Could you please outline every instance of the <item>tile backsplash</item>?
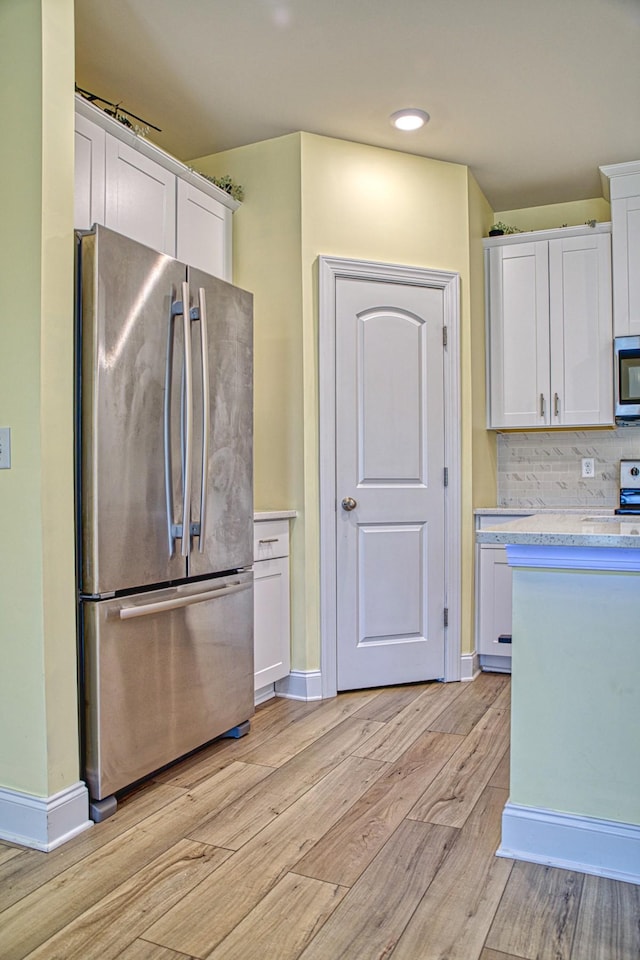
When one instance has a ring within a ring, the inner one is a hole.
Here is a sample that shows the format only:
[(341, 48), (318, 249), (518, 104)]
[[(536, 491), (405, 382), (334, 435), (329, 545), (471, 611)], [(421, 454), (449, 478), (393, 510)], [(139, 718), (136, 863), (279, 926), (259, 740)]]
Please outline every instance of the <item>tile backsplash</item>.
[[(640, 425), (605, 431), (564, 431), (498, 434), (497, 439), (498, 480), (497, 505), (508, 507), (559, 507), (580, 506), (616, 508), (619, 498), (619, 460), (624, 459), (640, 459)], [(595, 458), (595, 476), (591, 479), (581, 479), (581, 460), (585, 457)]]

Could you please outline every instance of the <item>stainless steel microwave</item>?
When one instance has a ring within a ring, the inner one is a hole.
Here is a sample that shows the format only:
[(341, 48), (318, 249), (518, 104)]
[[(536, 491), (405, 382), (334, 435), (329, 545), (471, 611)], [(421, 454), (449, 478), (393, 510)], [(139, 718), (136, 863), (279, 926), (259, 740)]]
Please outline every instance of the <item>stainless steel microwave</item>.
[(614, 338), (614, 353), (615, 415), (616, 421), (640, 421), (640, 336), (628, 336)]

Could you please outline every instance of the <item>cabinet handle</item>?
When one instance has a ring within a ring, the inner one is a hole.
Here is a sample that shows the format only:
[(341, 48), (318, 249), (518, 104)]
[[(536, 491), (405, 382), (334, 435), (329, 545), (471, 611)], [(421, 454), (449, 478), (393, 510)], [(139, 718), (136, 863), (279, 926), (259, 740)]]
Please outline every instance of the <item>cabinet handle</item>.
[(544, 396), (541, 392), (540, 397), (540, 417), (544, 419), (545, 413), (545, 407)]
[(554, 393), (554, 415), (557, 419), (559, 416), (559, 412), (560, 402), (558, 392)]
[(262, 544), (273, 543), (278, 542), (279, 538), (277, 537), (273, 537), (271, 538), (267, 538), (259, 539), (258, 543)]

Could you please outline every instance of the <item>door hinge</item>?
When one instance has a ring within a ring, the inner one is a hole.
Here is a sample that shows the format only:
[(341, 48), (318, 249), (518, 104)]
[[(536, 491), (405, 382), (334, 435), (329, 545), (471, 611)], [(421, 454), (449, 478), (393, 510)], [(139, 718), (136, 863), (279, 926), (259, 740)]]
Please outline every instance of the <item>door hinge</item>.
[(443, 327), (443, 345), (445, 348), (448, 344), (448, 330), (446, 325), (444, 326)]
[(444, 482), (444, 486), (447, 487), (448, 485), (449, 476), (448, 467), (444, 467), (444, 478), (443, 476)]
[(444, 613), (443, 618), (444, 626), (446, 627), (448, 626), (449, 614), (448, 609), (446, 606), (444, 609)]

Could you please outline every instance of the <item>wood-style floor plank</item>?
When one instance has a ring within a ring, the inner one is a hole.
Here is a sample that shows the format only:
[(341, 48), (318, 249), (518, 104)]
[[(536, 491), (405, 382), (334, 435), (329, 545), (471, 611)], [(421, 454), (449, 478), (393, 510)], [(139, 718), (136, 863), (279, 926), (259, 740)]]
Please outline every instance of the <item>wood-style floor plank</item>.
[(467, 735), (479, 721), (496, 699), (509, 684), (509, 679), (506, 675), (486, 673), (481, 673), (472, 683), (467, 683), (463, 692), (450, 707), (438, 716), (430, 725), (431, 730), (448, 733)]
[(585, 876), (572, 951), (570, 960), (638, 960), (640, 956), (640, 885), (631, 884), (593, 876)]
[(510, 790), (510, 751), (508, 748), (502, 758), (489, 781), (489, 785), (503, 789)]
[(464, 739), (456, 735), (427, 732), (420, 737), (373, 785), (351, 809), (295, 866), (295, 872), (333, 883), (351, 886), (361, 874), (401, 822), (418, 798)]
[(154, 776), (154, 780), (175, 786), (191, 789), (235, 760), (242, 760), (246, 754), (288, 728), (300, 719), (312, 713), (321, 706), (322, 701), (306, 702), (275, 698), (258, 707), (252, 719), (249, 734), (239, 739), (219, 739)]
[(7, 863), (10, 860), (20, 857), (25, 858), (25, 851), (18, 847), (9, 846), (0, 841), (0, 865)]
[(0, 914), (0, 957), (4, 960), (18, 960), (111, 892), (115, 887), (163, 853), (218, 805), (229, 802), (256, 782), (256, 776), (263, 776), (269, 771), (237, 762), (189, 793), (185, 793), (129, 830), (49, 880), (46, 885), (25, 896)]
[(386, 723), (408, 706), (430, 686), (436, 685), (436, 680), (429, 683), (424, 683), (385, 688), (381, 691), (368, 703), (357, 711), (358, 719), (370, 719)]
[(295, 960), (338, 905), (347, 892), (345, 888), (289, 873), (284, 877), (207, 958), (207, 960), (264, 960), (271, 957), (280, 960)]
[[(509, 752), (502, 739), (508, 712), (508, 678), (487, 676), (471, 683), (447, 685), (432, 683), (357, 692), (313, 704), (276, 699), (260, 707), (249, 738), (212, 743), (129, 793), (119, 803), (116, 815), (48, 854), (0, 842), (0, 960), (79, 960), (210, 960), (263, 960), (383, 960), (640, 960), (640, 887), (494, 857), (500, 834), (501, 808), (509, 788)], [(413, 818), (425, 815), (443, 823)], [(490, 703), (493, 690), (505, 687)], [(369, 750), (375, 758), (357, 756)]]
[(450, 852), (415, 911), (393, 954), (393, 960), (417, 960), (476, 960), (481, 951), (512, 868), (512, 861), (496, 858), (494, 853), (500, 842), (502, 813), (507, 797), (506, 791), (486, 788), (465, 825), (459, 832)]
[(424, 732), (429, 729), (431, 723), (464, 692), (464, 683), (435, 683), (427, 686), (425, 690), (406, 707), (393, 717), (378, 734), (374, 737), (359, 751), (358, 755), (372, 759), (393, 762)]
[(209, 878), (205, 880), (145, 933), (146, 939), (185, 953), (205, 958), (259, 902), (282, 876), (334, 825), (384, 771), (384, 764), (356, 757), (349, 757), (313, 787), (238, 851)]
[(233, 849), (238, 849), (278, 816), (311, 787), (320, 780), (380, 728), (381, 724), (368, 720), (348, 719), (334, 728), (281, 767), (274, 770), (269, 777), (244, 794), (236, 801), (228, 804), (216, 815), (202, 824), (190, 834), (191, 839)]
[(178, 953), (167, 948), (142, 940), (136, 940), (119, 955), (118, 960), (196, 960), (196, 958), (190, 957), (182, 953)]
[[(116, 813), (103, 823), (84, 832), (49, 854), (36, 851), (23, 851), (23, 856), (13, 859), (2, 868), (0, 888), (0, 912), (6, 909), (74, 865), (93, 855), (100, 856), (100, 850), (149, 817), (184, 796), (184, 791), (158, 784), (148, 784), (144, 789), (133, 792), (119, 804)], [(85, 869), (80, 865), (79, 872)]]
[(298, 720), (280, 733), (243, 754), (243, 759), (248, 762), (267, 765), (273, 767), (281, 766), (321, 737), (357, 712), (359, 708), (376, 697), (376, 691), (363, 690), (351, 692), (329, 700), (323, 701), (322, 706), (309, 715)]
[(578, 907), (584, 879), (584, 875), (569, 871), (556, 869), (542, 865), (515, 861), (505, 891), (486, 940), (486, 947), (530, 960), (549, 957), (555, 960), (570, 960), (571, 950), (578, 913)]
[(480, 955), (480, 960), (523, 960), (519, 958), (513, 955), (508, 955), (500, 952), (485, 948)]
[(457, 827), (462, 827), (493, 773), (509, 742), (509, 711), (508, 700), (509, 690), (507, 687), (498, 697), (435, 779), (408, 815), (412, 819), (417, 819)]
[(301, 955), (301, 960), (381, 960), (391, 954), (418, 903), (449, 852), (456, 833), (454, 829), (416, 822), (403, 821), (391, 838), (324, 925), (309, 946)]
[(155, 920), (231, 856), (230, 852), (202, 844), (182, 840), (136, 874), (38, 948), (28, 955), (29, 960), (114, 960)]

